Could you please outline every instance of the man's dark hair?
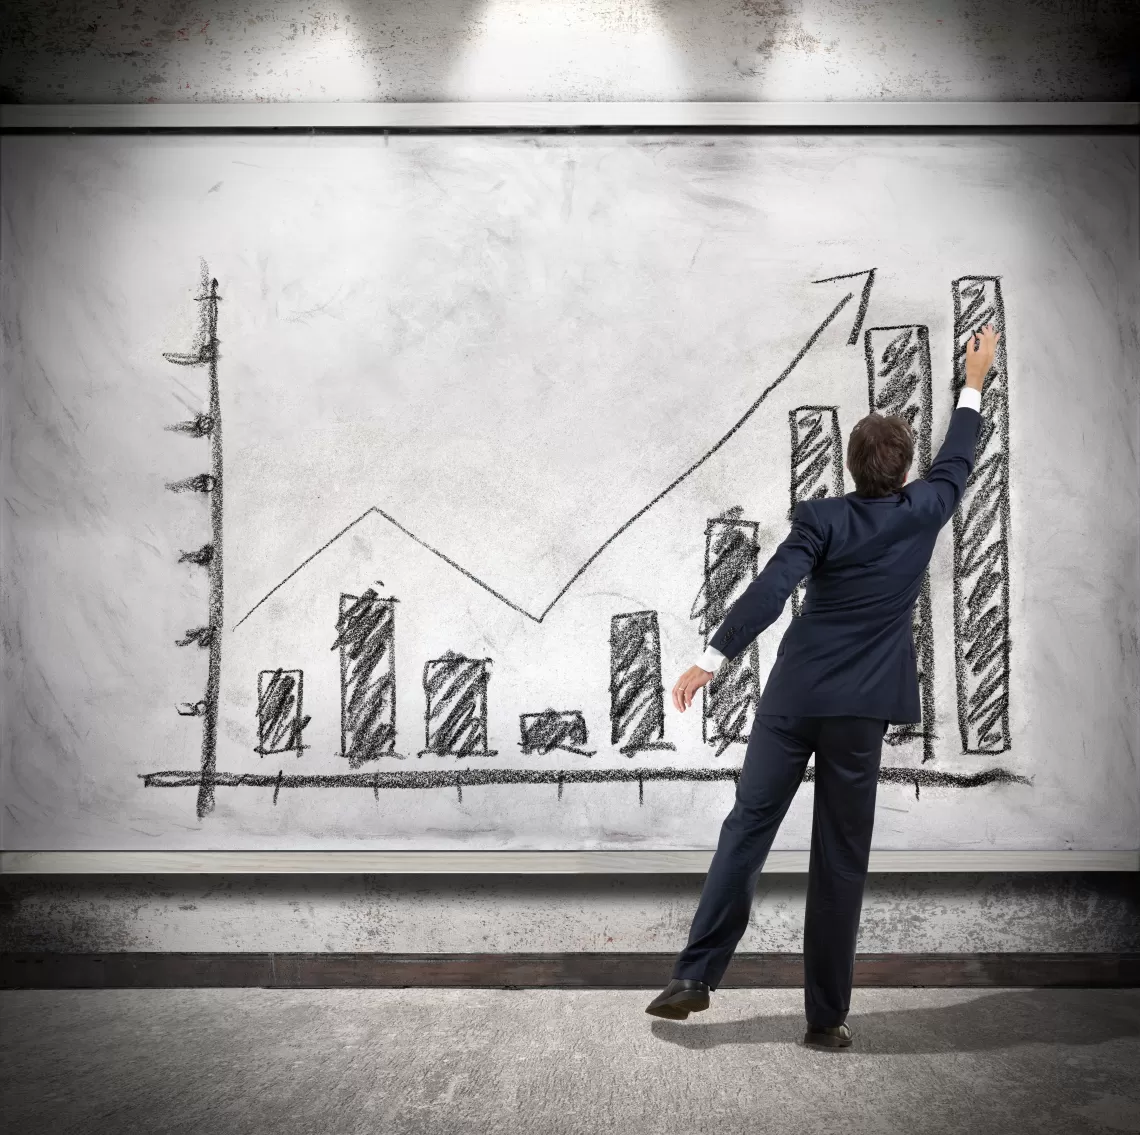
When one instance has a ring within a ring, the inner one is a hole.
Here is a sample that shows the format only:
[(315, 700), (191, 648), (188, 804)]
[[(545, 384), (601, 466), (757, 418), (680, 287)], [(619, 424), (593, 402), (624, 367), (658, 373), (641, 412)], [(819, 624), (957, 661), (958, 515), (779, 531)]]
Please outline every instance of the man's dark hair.
[(913, 459), (914, 437), (910, 426), (903, 418), (872, 413), (858, 422), (851, 432), (847, 449), (847, 464), (855, 482), (857, 494), (868, 497), (884, 497), (900, 490)]

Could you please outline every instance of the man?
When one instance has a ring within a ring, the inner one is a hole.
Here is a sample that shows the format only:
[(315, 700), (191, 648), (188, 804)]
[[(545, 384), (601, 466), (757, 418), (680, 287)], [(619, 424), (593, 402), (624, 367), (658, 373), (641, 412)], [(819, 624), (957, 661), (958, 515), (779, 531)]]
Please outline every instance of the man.
[(913, 456), (913, 434), (904, 419), (873, 414), (857, 423), (849, 439), (846, 462), (857, 489), (844, 497), (803, 501), (794, 508), (790, 534), (727, 614), (700, 660), (680, 677), (672, 692), (674, 706), (683, 713), (723, 661), (740, 655), (780, 614), (796, 585), (808, 580), (801, 614), (787, 628), (757, 709), (732, 808), (723, 825), (685, 947), (677, 958), (669, 985), (646, 1009), (651, 1014), (678, 1020), (707, 1007), (746, 928), (758, 875), (813, 752), (816, 758), (813, 823), (804, 933), (806, 1044), (839, 1048), (850, 1047), (849, 1009), (856, 941), (872, 834), (882, 741), (889, 725), (921, 722), (912, 614), (939, 532), (955, 512), (973, 467), (980, 426), (981, 391), (1000, 337), (989, 323), (967, 341), (965, 385), (944, 442), (925, 479), (905, 484)]

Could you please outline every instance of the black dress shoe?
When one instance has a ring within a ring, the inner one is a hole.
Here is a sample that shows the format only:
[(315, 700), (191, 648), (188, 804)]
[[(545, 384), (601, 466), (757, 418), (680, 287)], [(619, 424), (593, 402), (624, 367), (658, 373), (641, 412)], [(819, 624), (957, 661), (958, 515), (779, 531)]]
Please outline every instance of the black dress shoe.
[(852, 1032), (848, 1024), (844, 1023), (834, 1027), (813, 1027), (809, 1026), (804, 1038), (804, 1044), (817, 1047), (836, 1048), (843, 1048), (850, 1047), (852, 1043)]
[(706, 1010), (710, 1004), (709, 987), (706, 983), (691, 979), (672, 979), (664, 991), (655, 998), (645, 1010), (649, 1014), (673, 1020), (683, 1020), (692, 1012)]

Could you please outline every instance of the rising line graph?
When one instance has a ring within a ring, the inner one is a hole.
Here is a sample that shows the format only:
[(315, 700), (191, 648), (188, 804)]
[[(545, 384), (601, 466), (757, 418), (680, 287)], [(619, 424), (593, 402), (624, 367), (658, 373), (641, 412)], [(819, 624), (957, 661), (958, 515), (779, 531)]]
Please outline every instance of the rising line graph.
[[(771, 393), (787, 379), (829, 326), (854, 297), (855, 292), (848, 292), (815, 329), (787, 366), (758, 396), (729, 429), (707, 450), (611, 534), (577, 569), (541, 611), (535, 613), (512, 600), (437, 548), (422, 539), (379, 506), (372, 506), (347, 524), (265, 594), (230, 629), (234, 632), (280, 589), (353, 528), (371, 515), (379, 516), (408, 538), (434, 555), (508, 607), (539, 625), (565, 595), (607, 549), (640, 519), (693, 474), (731, 440), (755, 413)], [(826, 283), (866, 276), (852, 330), (847, 340), (848, 345), (856, 345), (869, 304), (876, 270), (872, 268), (816, 280), (811, 283)]]

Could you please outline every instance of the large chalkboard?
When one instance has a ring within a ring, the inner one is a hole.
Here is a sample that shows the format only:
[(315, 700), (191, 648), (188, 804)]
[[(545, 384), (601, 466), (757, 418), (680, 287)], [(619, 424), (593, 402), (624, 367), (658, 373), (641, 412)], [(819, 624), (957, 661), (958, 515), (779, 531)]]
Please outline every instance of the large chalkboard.
[[(964, 335), (980, 322), (997, 322), (1004, 339), (985, 394), (986, 431), (967, 501), (941, 538), (914, 622), (923, 689), (923, 724), (889, 735), (878, 799), (876, 849), (1121, 849), (1135, 847), (1140, 811), (1137, 765), (1137, 311), (1140, 307), (1135, 137), (535, 136), (516, 135), (372, 137), (100, 136), (6, 138), (3, 146), (4, 848), (711, 848), (731, 801), (755, 699), (798, 602), (682, 717), (666, 692), (782, 537), (795, 499), (851, 491), (841, 457), (848, 430), (869, 409), (908, 414), (919, 436), (918, 470), (938, 447), (955, 398)], [(775, 847), (809, 845), (812, 768)]]

